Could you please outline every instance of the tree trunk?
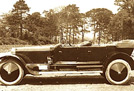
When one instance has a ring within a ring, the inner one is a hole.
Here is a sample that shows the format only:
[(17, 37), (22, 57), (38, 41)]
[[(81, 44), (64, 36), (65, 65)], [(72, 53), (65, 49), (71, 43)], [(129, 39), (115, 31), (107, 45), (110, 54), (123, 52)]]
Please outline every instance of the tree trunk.
[(61, 27), (60, 31), (61, 29), (60, 34), (60, 43), (63, 43), (63, 31)]
[(82, 24), (82, 42), (84, 42), (84, 35), (85, 31), (84, 33), (85, 28)]
[(68, 32), (69, 34), (68, 23), (67, 25), (66, 36), (66, 43), (68, 43), (68, 38), (69, 40), (68, 36), (69, 38)]
[(93, 42), (93, 44), (95, 44), (96, 32), (94, 30)]
[(22, 39), (22, 34), (23, 28), (22, 21), (23, 23), (22, 17), (22, 13), (21, 11), (21, 16), (20, 27), (20, 39)]
[(71, 29), (70, 27), (69, 36), (69, 44), (71, 44)]
[(84, 30), (82, 30), (82, 42), (84, 42)]
[(22, 39), (22, 29), (23, 31), (22, 27), (23, 28), (21, 23), (20, 26), (20, 39)]
[(101, 38), (101, 31), (99, 29), (99, 34), (98, 43), (100, 46)]
[(73, 45), (75, 42), (75, 37), (74, 39), (75, 35), (75, 29), (73, 29)]
[[(96, 33), (95, 29), (94, 31), (93, 42), (94, 45), (95, 43)], [(95, 22), (94, 24), (94, 30), (95, 28)]]

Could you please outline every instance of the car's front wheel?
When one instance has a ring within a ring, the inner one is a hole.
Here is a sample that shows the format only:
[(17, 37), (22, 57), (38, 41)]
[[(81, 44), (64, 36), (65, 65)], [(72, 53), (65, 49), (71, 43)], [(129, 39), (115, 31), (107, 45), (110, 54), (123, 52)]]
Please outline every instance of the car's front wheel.
[(105, 76), (108, 82), (115, 85), (120, 85), (125, 84), (129, 81), (130, 77), (130, 74), (131, 68), (128, 62), (122, 59), (117, 59), (112, 61), (108, 64), (108, 65), (105, 72)]
[(19, 64), (16, 60), (12, 59), (8, 59), (4, 61), (0, 64), (0, 79), (1, 83), (3, 83), (5, 85), (14, 85), (20, 83), (21, 79), (22, 80), (24, 76), (24, 71), (20, 63)]

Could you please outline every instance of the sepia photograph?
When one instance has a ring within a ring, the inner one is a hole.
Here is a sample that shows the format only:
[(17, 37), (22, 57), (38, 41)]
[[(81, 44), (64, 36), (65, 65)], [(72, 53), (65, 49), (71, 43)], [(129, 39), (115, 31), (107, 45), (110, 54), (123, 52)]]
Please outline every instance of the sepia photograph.
[(134, 87), (134, 21), (134, 0), (1, 0), (0, 7), (0, 91), (105, 91), (103, 90), (112, 91), (133, 91)]

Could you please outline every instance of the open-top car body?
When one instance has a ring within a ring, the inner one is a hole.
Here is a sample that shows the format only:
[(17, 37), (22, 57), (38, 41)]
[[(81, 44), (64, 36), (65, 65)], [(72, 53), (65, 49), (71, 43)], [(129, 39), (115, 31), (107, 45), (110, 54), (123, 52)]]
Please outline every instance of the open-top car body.
[(134, 67), (134, 62), (132, 57), (134, 45), (134, 41), (132, 40), (123, 40), (125, 41), (121, 41), (114, 44), (105, 45), (101, 46), (91, 45), (91, 43), (81, 44), (69, 46), (69, 45), (62, 44), (52, 45), (29, 47), (12, 48), (11, 52), (7, 54), (1, 55), (0, 60), (0, 80), (3, 84), (8, 85), (12, 85), (20, 83), (26, 74), (37, 75), (42, 75), (48, 73), (56, 73), (73, 74), (77, 73), (84, 74), (84, 73), (88, 74), (88, 72), (97, 72), (106, 78), (107, 81), (112, 84), (127, 84), (130, 78), (133, 73)]

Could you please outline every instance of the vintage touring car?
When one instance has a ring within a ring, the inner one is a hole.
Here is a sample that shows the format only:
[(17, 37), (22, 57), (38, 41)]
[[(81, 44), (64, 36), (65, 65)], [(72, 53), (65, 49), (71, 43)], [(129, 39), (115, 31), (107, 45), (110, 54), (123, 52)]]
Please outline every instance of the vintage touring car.
[(134, 44), (134, 40), (124, 40), (111, 45), (105, 45), (101, 46), (91, 45), (91, 43), (82, 44), (74, 45), (69, 46), (64, 44), (51, 45), (43, 46), (28, 47), (12, 48), (11, 52), (7, 54), (1, 55), (0, 60), (0, 81), (5, 85), (10, 85), (19, 84), (24, 77), (28, 74), (30, 74), (34, 76), (39, 75), (43, 75), (47, 73), (53, 73), (58, 74), (56, 73), (73, 74), (77, 73), (82, 74), (88, 74), (88, 72), (97, 72), (106, 78), (106, 79), (109, 83), (119, 85), (128, 83), (128, 82), (131, 77), (133, 73), (134, 68), (133, 53)]

